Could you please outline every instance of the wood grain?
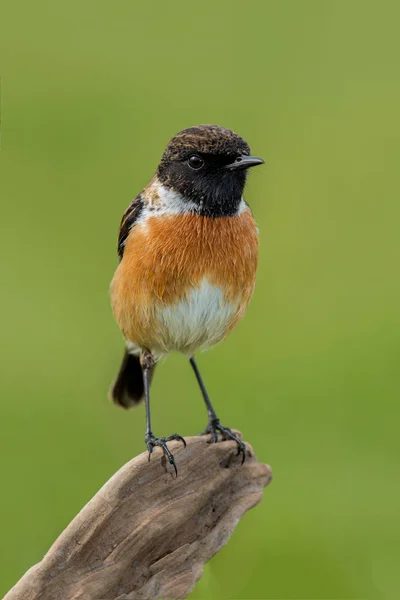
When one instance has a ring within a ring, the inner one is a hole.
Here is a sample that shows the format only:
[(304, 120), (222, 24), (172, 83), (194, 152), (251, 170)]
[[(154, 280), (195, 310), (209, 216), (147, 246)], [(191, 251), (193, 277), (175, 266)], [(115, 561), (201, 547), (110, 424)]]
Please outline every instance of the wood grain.
[(132, 600), (180, 599), (186, 597), (202, 574), (203, 565), (229, 540), (239, 520), (245, 512), (261, 501), (263, 488), (272, 478), (270, 466), (258, 463), (251, 447), (247, 445), (248, 455), (242, 467), (241, 458), (236, 456), (236, 443), (228, 441), (210, 445), (204, 437), (187, 438), (186, 450), (178, 441), (169, 444), (175, 456), (179, 472), (177, 478), (159, 450), (155, 450), (149, 463), (146, 454), (141, 454), (122, 467), (99, 491), (62, 533), (40, 563), (31, 568), (5, 597), (4, 600)]

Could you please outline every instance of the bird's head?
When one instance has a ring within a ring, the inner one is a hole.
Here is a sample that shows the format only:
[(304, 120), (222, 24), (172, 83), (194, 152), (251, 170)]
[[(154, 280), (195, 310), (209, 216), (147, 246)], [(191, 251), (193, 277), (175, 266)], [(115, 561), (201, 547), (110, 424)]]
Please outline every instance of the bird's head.
[(228, 129), (214, 125), (201, 125), (183, 130), (171, 139), (165, 150), (157, 170), (157, 175), (161, 184), (181, 196), (183, 200), (195, 206), (198, 213), (208, 216), (228, 216), (236, 214), (241, 201), (246, 180), (247, 170), (251, 167), (265, 163), (262, 159), (251, 155), (249, 145), (239, 135)]

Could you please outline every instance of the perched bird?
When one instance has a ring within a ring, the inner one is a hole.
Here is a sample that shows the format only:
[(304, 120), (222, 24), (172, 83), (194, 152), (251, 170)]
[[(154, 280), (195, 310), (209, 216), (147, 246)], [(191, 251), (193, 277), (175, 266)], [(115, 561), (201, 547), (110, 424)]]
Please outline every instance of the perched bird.
[(208, 412), (208, 424), (203, 434), (211, 434), (211, 441), (218, 442), (218, 432), (223, 439), (234, 439), (245, 460), (245, 445), (230, 429), (221, 424), (211, 403), (194, 358), (195, 352), (212, 346), (225, 338), (243, 316), (254, 290), (258, 255), (258, 235), (252, 213), (243, 196), (248, 168), (264, 163), (261, 158), (251, 156), (249, 146), (240, 136), (228, 129), (214, 125), (202, 125), (183, 130), (171, 139), (165, 150), (155, 174), (147, 186), (131, 203), (123, 215), (118, 235), (118, 252), (120, 261), (111, 284), (111, 302), (114, 315), (125, 339), (125, 353), (119, 373), (110, 393), (114, 402), (126, 408), (136, 405), (144, 398), (146, 405), (146, 430), (145, 441), (150, 456), (154, 447), (159, 445), (177, 473), (174, 457), (166, 444), (171, 440), (186, 441), (177, 434), (159, 438), (152, 432), (150, 416), (150, 383), (157, 361), (171, 352), (180, 352), (188, 357), (200, 387)]

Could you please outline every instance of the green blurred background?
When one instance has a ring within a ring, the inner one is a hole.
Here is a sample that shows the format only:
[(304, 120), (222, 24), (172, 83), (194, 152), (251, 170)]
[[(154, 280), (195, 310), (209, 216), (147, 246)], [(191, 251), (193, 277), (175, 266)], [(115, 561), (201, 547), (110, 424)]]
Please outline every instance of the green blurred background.
[[(123, 344), (109, 307), (108, 286), (117, 263), (116, 238), (120, 216), (130, 200), (148, 181), (169, 138), (181, 129), (199, 123), (216, 123), (237, 130), (268, 163), (251, 174), (247, 195), (260, 229), (261, 249), (257, 291), (244, 321), (226, 342), (198, 359), (222, 422), (241, 429), (261, 460), (273, 466), (274, 478), (261, 505), (243, 518), (229, 544), (209, 564), (191, 599), (355, 599), (400, 597), (399, 356), (400, 345), (399, 224), (400, 99), (399, 2), (298, 0), (245, 2), (70, 1), (66, 2), (1, 2), (0, 73), (2, 78), (1, 201), (1, 397), (0, 594), (5, 592), (42, 555), (75, 514), (122, 464), (144, 450), (144, 408), (124, 413), (107, 402), (107, 391), (119, 365)], [(183, 357), (173, 356), (158, 369), (153, 390), (153, 417), (156, 434), (194, 434), (205, 426), (205, 413), (195, 380)]]

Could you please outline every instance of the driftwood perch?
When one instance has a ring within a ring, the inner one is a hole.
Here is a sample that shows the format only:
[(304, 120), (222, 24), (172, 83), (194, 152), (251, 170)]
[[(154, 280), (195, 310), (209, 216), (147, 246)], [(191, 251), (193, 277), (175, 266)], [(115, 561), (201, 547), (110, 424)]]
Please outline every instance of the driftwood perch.
[(179, 441), (170, 444), (178, 465), (178, 478), (157, 448), (154, 452), (149, 464), (146, 453), (136, 457), (120, 469), (82, 510), (59, 537), (40, 563), (32, 567), (5, 597), (4, 600), (148, 600), (185, 598), (202, 574), (203, 566), (229, 539), (242, 515), (261, 500), (263, 487), (271, 480), (271, 467), (259, 463), (248, 445), (246, 462), (241, 467), (241, 458), (236, 456), (236, 443), (229, 441), (209, 445), (204, 437), (188, 437), (186, 450)]

